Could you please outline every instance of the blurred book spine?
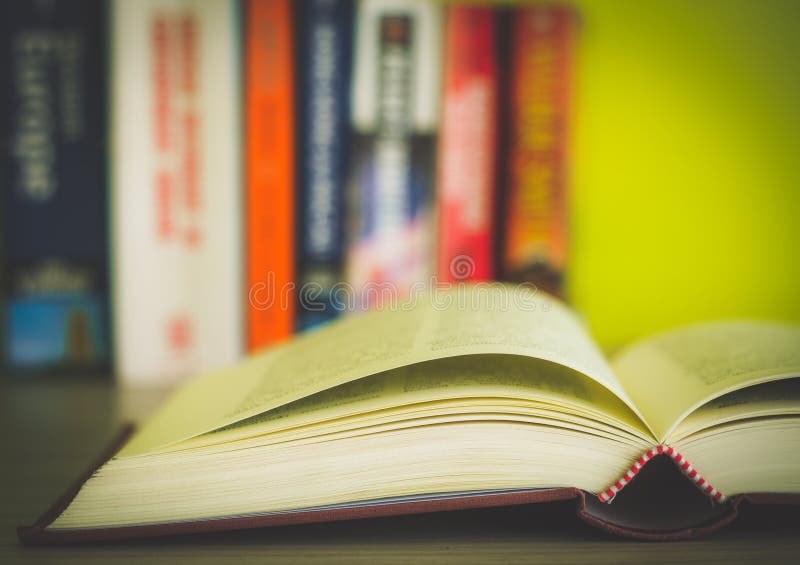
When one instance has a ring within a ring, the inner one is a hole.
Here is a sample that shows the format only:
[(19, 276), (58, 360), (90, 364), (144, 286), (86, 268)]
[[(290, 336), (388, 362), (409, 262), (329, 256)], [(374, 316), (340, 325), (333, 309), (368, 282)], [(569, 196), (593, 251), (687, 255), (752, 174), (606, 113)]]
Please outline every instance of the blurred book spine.
[(247, 346), (250, 352), (286, 338), (293, 332), (295, 304), (294, 279), (295, 244), (294, 185), (293, 19), (291, 2), (287, 0), (246, 0), (245, 5), (245, 67), (246, 255), (246, 290), (245, 295)]
[(298, 297), (296, 328), (301, 331), (333, 319), (339, 312), (333, 294), (343, 277), (345, 224), (345, 191), (347, 156), (349, 137), (349, 94), (352, 57), (352, 2), (348, 0), (305, 0), (299, 3), (297, 22), (297, 58), (296, 67), (298, 104), (297, 119), (298, 152), (297, 180), (298, 192), (297, 267)]
[(238, 3), (234, 0), (115, 0), (112, 8), (112, 90), (113, 164), (114, 292), (117, 375), (134, 384), (163, 384), (202, 371), (228, 365), (240, 357), (242, 346), (241, 296), (240, 97)]
[(353, 288), (354, 306), (361, 309), (381, 305), (384, 285), (389, 285), (389, 296), (401, 296), (411, 291), (412, 286), (428, 283), (434, 267), (434, 187), (435, 145), (439, 114), (441, 69), (441, 5), (426, 2), (361, 0), (358, 5), (352, 98), (352, 119), (355, 135), (348, 189), (351, 220), (351, 230), (347, 261), (348, 282)]
[(568, 134), (570, 125), (570, 97), (572, 85), (572, 68), (576, 18), (570, 8), (554, 5), (536, 5), (517, 8), (512, 12), (510, 58), (510, 101), (508, 130), (510, 134), (505, 164), (508, 168), (505, 214), (506, 225), (501, 275), (506, 279), (532, 282), (544, 290), (561, 295), (567, 257), (567, 211), (569, 176)]
[(2, 231), (3, 353), (6, 369), (11, 372), (104, 372), (110, 361), (107, 255), (106, 191), (106, 70), (105, 29), (106, 3), (102, 0), (79, 0), (72, 2), (3, 2), (0, 8), (0, 152), (0, 182), (2, 186)]
[(493, 221), (496, 177), (497, 111), (497, 92), (498, 72), (496, 56), (496, 26), (494, 9), (484, 6), (452, 5), (447, 8), (445, 28), (443, 107), (439, 149), (438, 180), (438, 256), (437, 277), (440, 282), (453, 282), (461, 280), (487, 280), (493, 277), (494, 255)]

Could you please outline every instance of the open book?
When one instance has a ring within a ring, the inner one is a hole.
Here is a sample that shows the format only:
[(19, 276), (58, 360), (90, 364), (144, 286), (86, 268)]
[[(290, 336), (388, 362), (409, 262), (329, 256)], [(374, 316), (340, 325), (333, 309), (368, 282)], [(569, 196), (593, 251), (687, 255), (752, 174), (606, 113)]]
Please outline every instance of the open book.
[[(584, 518), (624, 531), (656, 535), (694, 528), (726, 514), (732, 498), (745, 493), (771, 493), (766, 498), (797, 501), (800, 479), (800, 327), (766, 322), (726, 322), (699, 324), (647, 338), (606, 360), (574, 313), (554, 299), (523, 286), (503, 286), (493, 283), (433, 292), (387, 310), (350, 316), (257, 355), (237, 366), (199, 378), (180, 390), (70, 497), (35, 526), (20, 531), (26, 542), (86, 540), (291, 523), (578, 497)], [(666, 460), (684, 485), (713, 515), (683, 515), (661, 526), (613, 508), (654, 459)]]

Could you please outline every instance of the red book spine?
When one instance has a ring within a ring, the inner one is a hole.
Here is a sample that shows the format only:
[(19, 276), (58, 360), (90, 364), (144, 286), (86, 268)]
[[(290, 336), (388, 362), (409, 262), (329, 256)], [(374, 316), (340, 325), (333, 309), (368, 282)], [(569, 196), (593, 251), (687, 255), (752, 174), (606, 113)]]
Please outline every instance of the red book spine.
[(248, 350), (252, 351), (290, 336), (293, 328), (294, 306), (293, 265), (294, 258), (293, 135), (292, 21), (290, 0), (247, 0), (245, 10), (245, 90), (246, 250), (246, 329)]
[(498, 72), (495, 48), (496, 29), (494, 11), (488, 7), (462, 5), (449, 7), (447, 11), (444, 68), (443, 117), (439, 150), (439, 245), (437, 267), (438, 280), (444, 282), (464, 280), (485, 280), (493, 278), (493, 204), (495, 195), (497, 82)]
[(513, 13), (512, 29), (508, 161), (508, 191), (506, 197), (503, 267), (503, 276), (510, 279), (530, 281), (549, 291), (560, 294), (567, 253), (568, 134), (570, 115), (571, 69), (575, 31), (575, 18), (571, 9), (555, 6), (532, 6), (519, 9)]

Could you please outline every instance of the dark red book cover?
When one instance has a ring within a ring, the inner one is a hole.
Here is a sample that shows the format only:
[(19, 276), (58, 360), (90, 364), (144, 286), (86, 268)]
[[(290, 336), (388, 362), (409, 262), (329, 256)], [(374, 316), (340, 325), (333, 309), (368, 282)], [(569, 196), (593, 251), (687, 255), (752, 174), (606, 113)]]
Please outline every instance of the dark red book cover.
[(617, 496), (613, 504), (602, 503), (596, 496), (576, 488), (569, 487), (471, 493), (455, 496), (434, 496), (374, 504), (368, 503), (252, 515), (232, 516), (227, 518), (115, 527), (57, 530), (48, 527), (71, 503), (83, 485), (131, 436), (133, 428), (128, 426), (98, 460), (32, 525), (18, 527), (18, 537), (25, 545), (57, 545), (214, 532), (426, 513), (545, 503), (574, 500), (577, 516), (591, 525), (616, 535), (660, 541), (694, 538), (716, 531), (735, 520), (741, 511), (742, 503), (778, 506), (800, 504), (800, 494), (757, 493), (738, 495), (724, 504), (711, 503), (708, 497), (687, 481), (675, 464), (662, 454), (644, 469), (636, 481)]

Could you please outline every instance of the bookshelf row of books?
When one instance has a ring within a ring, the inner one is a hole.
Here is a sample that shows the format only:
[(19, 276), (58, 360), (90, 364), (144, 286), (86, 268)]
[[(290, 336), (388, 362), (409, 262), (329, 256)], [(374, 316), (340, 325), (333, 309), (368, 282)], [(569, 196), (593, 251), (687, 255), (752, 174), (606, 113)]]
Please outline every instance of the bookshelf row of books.
[(575, 20), (572, 10), (556, 5), (491, 6), (403, 0), (139, 0), (76, 0), (69, 2), (4, 3), (0, 17), (2, 240), (3, 359), (7, 372), (114, 372), (131, 383), (164, 383), (229, 364), (245, 355), (341, 315), (343, 311), (379, 307), (386, 291), (401, 297), (420, 285), (501, 279), (529, 281), (557, 294), (564, 273), (567, 248), (568, 146)]

